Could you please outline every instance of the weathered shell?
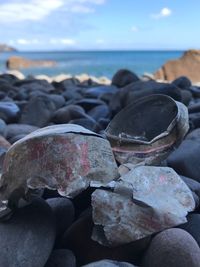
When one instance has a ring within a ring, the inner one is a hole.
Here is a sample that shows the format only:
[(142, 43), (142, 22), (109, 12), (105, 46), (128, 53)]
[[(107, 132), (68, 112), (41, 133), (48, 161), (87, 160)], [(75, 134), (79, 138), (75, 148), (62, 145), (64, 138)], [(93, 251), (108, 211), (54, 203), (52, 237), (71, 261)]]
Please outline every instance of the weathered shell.
[[(30, 189), (34, 189), (47, 188), (57, 190), (61, 195), (69, 197), (74, 197), (89, 186), (91, 181), (98, 183), (105, 184), (118, 178), (118, 169), (109, 142), (98, 135), (78, 125), (65, 124), (47, 127), (40, 129), (28, 135), (11, 146), (6, 155), (3, 167), (3, 172), (0, 181), (0, 200), (4, 201), (18, 199), (24, 195)], [(6, 207), (2, 203), (2, 210)]]
[(113, 119), (108, 126), (105, 132), (107, 137), (110, 142), (116, 159), (120, 164), (129, 163), (136, 164), (141, 163), (144, 165), (156, 165), (166, 158), (175, 147), (175, 146), (179, 145), (189, 128), (188, 115), (188, 110), (183, 104), (175, 101), (171, 98), (165, 95), (154, 95), (142, 98), (135, 102), (134, 102), (119, 112)]

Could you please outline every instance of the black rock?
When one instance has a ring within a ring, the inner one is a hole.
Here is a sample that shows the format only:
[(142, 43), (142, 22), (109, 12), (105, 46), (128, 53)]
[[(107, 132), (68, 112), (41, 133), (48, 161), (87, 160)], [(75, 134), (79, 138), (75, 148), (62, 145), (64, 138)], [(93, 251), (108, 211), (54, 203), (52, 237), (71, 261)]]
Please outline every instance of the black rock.
[(64, 107), (63, 107), (59, 109), (55, 112), (53, 117), (52, 120), (53, 122), (58, 124), (67, 123), (72, 120), (77, 119), (83, 118), (87, 118), (89, 117), (85, 112), (83, 108), (77, 105), (69, 105)]
[(200, 249), (198, 245), (192, 236), (184, 230), (176, 228), (172, 228), (164, 231), (156, 235), (153, 239), (147, 251), (143, 262), (142, 267), (189, 267), (187, 266), (194, 267), (200, 267)]
[(83, 107), (86, 112), (87, 112), (93, 108), (99, 105), (103, 105), (106, 103), (103, 101), (98, 99), (94, 99), (86, 98), (88, 99), (83, 99), (76, 102), (75, 103), (75, 104), (80, 106)]
[(7, 132), (7, 139), (10, 139), (18, 135), (26, 135), (38, 129), (38, 127), (32, 125), (22, 124), (8, 124), (6, 128)]
[(186, 231), (190, 234), (191, 234), (198, 244), (200, 248), (200, 232), (199, 228), (200, 222), (200, 214), (189, 214), (187, 217), (188, 222), (184, 224), (177, 226), (180, 228)]
[(193, 104), (188, 107), (188, 112), (191, 113), (200, 113), (200, 101), (196, 102), (198, 103)]
[(7, 123), (9, 123), (17, 121), (19, 115), (19, 111), (20, 111), (18, 106), (13, 102), (0, 102), (0, 118), (4, 120)]
[(70, 250), (62, 249), (58, 249), (53, 251), (44, 267), (76, 267), (76, 260), (74, 255)]
[(197, 129), (196, 129), (190, 132), (186, 137), (187, 140), (191, 140), (199, 142), (197, 141), (200, 140), (200, 128), (199, 128)]
[(74, 124), (76, 124), (82, 126), (87, 129), (91, 130), (92, 131), (97, 128), (97, 124), (95, 120), (88, 116), (88, 118), (83, 118), (71, 120), (69, 123)]
[(55, 89), (52, 84), (48, 83), (49, 82), (45, 80), (41, 80), (32, 78), (28, 79), (20, 80), (14, 83), (15, 86), (19, 87), (19, 90), (21, 90), (21, 88), (25, 88), (27, 92), (35, 91), (39, 90), (47, 93), (54, 91)]
[(5, 138), (7, 135), (7, 128), (6, 130), (7, 126), (4, 120), (2, 119), (0, 119), (0, 135), (4, 136)]
[(182, 97), (181, 102), (187, 106), (188, 106), (190, 102), (192, 99), (192, 93), (188, 90), (183, 90), (182, 88), (181, 93), (181, 99)]
[(58, 109), (64, 106), (65, 104), (65, 98), (61, 95), (54, 94), (50, 94), (49, 97), (54, 103), (56, 107), (56, 109)]
[(93, 226), (92, 218), (91, 213), (87, 212), (73, 223), (69, 229), (65, 233), (63, 237), (62, 243), (62, 247), (69, 249), (73, 251), (76, 257), (78, 264), (81, 265), (87, 264), (94, 261), (100, 261), (98, 260), (108, 259), (120, 261), (125, 261), (130, 262), (137, 265), (142, 258), (144, 251), (148, 246), (150, 241), (150, 237), (144, 238), (126, 245), (120, 246), (113, 248), (105, 247), (94, 241), (91, 238)]
[(195, 129), (200, 128), (200, 112), (196, 113), (193, 113), (189, 114), (189, 117), (190, 129)]
[(60, 82), (52, 82), (52, 85), (56, 88), (57, 92), (62, 92), (67, 90), (70, 89), (70, 90), (78, 87), (80, 84), (79, 80), (75, 78), (68, 78), (70, 79), (66, 79)]
[(101, 95), (107, 94), (111, 94), (111, 95), (115, 94), (118, 90), (116, 86), (97, 86), (99, 87), (90, 88), (85, 90), (85, 97), (92, 98), (99, 98), (103, 96)]
[(56, 221), (57, 236), (59, 236), (64, 233), (72, 223), (74, 220), (75, 212), (74, 207), (72, 203), (69, 199), (59, 197), (61, 198), (51, 198), (46, 200), (49, 206), (52, 208)]
[(2, 79), (6, 81), (11, 84), (13, 84), (19, 80), (16, 76), (11, 74), (5, 73), (4, 73), (0, 75), (0, 79)]
[(36, 200), (31, 204), (15, 211), (11, 218), (7, 221), (0, 223), (0, 266), (5, 267), (44, 267), (45, 264), (51, 253), (54, 244), (55, 236), (55, 232), (54, 219), (53, 214), (51, 209), (45, 201), (40, 200)]
[(46, 126), (51, 119), (56, 108), (52, 100), (50, 100), (48, 96), (44, 95), (36, 97), (35, 97), (30, 100), (22, 112), (22, 114), (19, 122), (22, 124), (28, 124), (40, 127), (42, 127)]
[(186, 90), (190, 88), (192, 85), (191, 81), (185, 76), (182, 76), (178, 78), (173, 81), (173, 82), (171, 83), (175, 85), (181, 89), (186, 89)]
[(184, 140), (181, 144), (178, 149), (173, 152), (168, 158), (167, 160), (168, 166), (173, 168), (177, 173), (184, 176), (189, 177), (199, 182), (200, 182), (200, 143), (199, 141), (191, 140)]
[(185, 182), (192, 192), (194, 192), (199, 198), (200, 196), (200, 183), (188, 177), (182, 176), (182, 175), (180, 176), (183, 181)]
[(107, 105), (99, 105), (95, 107), (88, 112), (88, 116), (89, 114), (94, 120), (99, 121), (100, 119), (104, 119), (109, 118), (110, 114), (110, 111)]
[(130, 71), (125, 69), (120, 69), (122, 70), (117, 71), (114, 75), (112, 79), (112, 85), (114, 85), (118, 87), (119, 88), (121, 88), (129, 84), (140, 80), (138, 76), (134, 73)]
[(200, 96), (200, 87), (196, 86), (191, 86), (189, 89), (191, 92), (193, 96), (194, 97), (199, 98)]
[(18, 134), (20, 135), (16, 135), (9, 139), (9, 141), (12, 145), (13, 144), (19, 140), (25, 137), (27, 135), (25, 134)]

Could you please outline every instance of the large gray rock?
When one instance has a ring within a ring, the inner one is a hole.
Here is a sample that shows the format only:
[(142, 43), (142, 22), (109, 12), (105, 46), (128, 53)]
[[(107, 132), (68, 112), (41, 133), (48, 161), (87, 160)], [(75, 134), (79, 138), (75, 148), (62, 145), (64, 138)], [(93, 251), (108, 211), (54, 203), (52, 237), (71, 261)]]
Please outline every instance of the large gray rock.
[(52, 212), (50, 207), (42, 200), (36, 200), (31, 204), (15, 211), (12, 217), (7, 221), (0, 223), (0, 266), (5, 267), (43, 267), (48, 259), (53, 247), (55, 238), (55, 231), (54, 220)]
[(194, 239), (190, 234), (185, 231), (181, 229), (176, 229), (172, 228), (164, 231), (155, 236), (152, 241), (146, 253), (142, 266), (145, 267), (190, 267), (200, 267), (200, 249), (198, 245)]

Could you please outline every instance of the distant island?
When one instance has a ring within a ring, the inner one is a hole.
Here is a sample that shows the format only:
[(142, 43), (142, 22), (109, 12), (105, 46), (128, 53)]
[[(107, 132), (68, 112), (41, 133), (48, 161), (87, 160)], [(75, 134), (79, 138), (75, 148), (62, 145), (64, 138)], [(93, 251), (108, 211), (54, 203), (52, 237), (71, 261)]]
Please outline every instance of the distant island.
[(0, 44), (0, 52), (9, 52), (18, 51), (16, 49), (12, 47), (5, 44)]

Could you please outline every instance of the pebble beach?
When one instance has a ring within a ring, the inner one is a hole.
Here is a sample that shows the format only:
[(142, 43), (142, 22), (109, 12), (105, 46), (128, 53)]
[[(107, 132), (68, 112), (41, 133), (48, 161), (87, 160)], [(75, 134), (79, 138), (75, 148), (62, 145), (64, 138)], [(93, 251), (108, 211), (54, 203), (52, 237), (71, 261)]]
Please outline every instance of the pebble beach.
[(140, 267), (200, 267), (200, 234), (199, 230), (200, 218), (199, 210), (200, 200), (200, 157), (199, 153), (200, 131), (200, 87), (197, 81), (183, 75), (171, 80), (158, 79), (152, 73), (141, 76), (128, 69), (118, 69), (112, 77), (96, 76), (86, 74), (76, 75), (61, 74), (53, 76), (43, 74), (26, 76), (18, 70), (10, 70), (0, 74), (0, 167), (1, 171), (0, 188), (0, 266), (7, 267), (116, 267)]

